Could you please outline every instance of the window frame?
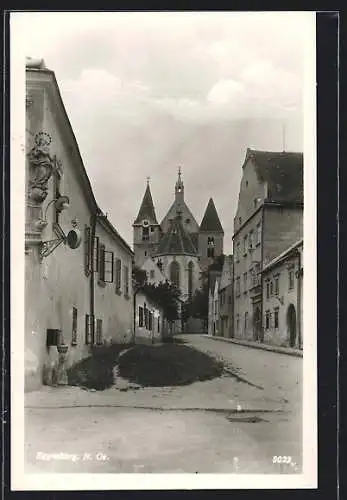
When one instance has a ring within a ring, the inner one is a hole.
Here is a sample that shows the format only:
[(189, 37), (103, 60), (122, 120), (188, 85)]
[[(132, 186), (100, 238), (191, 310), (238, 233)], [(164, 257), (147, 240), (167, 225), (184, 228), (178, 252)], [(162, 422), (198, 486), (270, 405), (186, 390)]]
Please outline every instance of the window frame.
[(77, 307), (73, 306), (72, 311), (72, 330), (71, 341), (71, 345), (76, 346), (78, 342), (77, 335), (78, 337), (78, 311)]

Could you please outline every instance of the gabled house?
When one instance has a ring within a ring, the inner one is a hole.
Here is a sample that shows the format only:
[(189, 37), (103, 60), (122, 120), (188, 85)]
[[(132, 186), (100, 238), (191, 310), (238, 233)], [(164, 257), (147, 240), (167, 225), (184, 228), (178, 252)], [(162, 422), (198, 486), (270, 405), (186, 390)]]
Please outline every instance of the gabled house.
[(131, 249), (102, 211), (96, 202), (88, 176), (83, 163), (76, 139), (64, 106), (54, 72), (46, 68), (43, 60), (29, 60), (26, 67), (26, 154), (25, 235), (25, 390), (38, 388), (43, 382), (52, 383), (59, 357), (58, 350), (65, 355), (66, 367), (89, 355), (92, 346), (111, 339), (116, 342), (129, 342), (133, 335), (133, 318), (131, 276), (133, 253)]
[(262, 294), (263, 288), (262, 271), (265, 266), (303, 236), (303, 154), (299, 152), (273, 152), (248, 149), (242, 169), (242, 173), (237, 210), (234, 220), (233, 248), (234, 266), (234, 336), (240, 339), (264, 341), (265, 310), (263, 308)]
[(226, 337), (233, 337), (234, 334), (233, 325), (233, 258), (232, 254), (225, 257), (219, 286), (219, 325), (220, 335)]

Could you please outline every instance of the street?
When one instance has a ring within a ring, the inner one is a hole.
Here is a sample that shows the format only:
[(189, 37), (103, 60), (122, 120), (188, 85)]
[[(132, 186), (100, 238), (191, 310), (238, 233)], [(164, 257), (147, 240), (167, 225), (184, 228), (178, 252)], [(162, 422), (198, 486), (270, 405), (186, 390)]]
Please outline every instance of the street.
[(179, 338), (196, 349), (224, 359), (233, 374), (180, 387), (147, 387), (122, 391), (112, 388), (102, 391), (84, 391), (77, 387), (52, 388), (46, 387), (39, 391), (26, 394), (26, 428), (25, 451), (27, 472), (62, 472), (129, 473), (134, 472), (213, 473), (299, 473), (302, 464), (301, 445), (301, 410), (302, 358), (260, 350), (211, 339), (198, 335), (186, 335)]

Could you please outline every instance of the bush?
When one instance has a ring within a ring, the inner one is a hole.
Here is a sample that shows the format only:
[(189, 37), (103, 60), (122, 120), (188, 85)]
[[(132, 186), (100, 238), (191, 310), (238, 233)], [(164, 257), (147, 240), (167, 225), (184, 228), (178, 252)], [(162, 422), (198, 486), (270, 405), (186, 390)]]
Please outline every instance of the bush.
[(90, 388), (88, 389), (104, 390), (112, 386), (114, 381), (113, 378), (113, 369), (117, 362), (119, 354), (124, 350), (131, 346), (128, 344), (110, 344), (112, 345), (93, 346), (91, 356), (82, 360), (71, 367), (67, 371), (69, 385)]

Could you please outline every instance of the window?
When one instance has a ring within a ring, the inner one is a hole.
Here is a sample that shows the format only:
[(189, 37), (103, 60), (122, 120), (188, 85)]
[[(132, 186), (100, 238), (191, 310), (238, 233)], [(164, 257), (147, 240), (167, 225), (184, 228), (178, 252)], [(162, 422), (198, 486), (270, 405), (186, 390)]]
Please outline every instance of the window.
[(279, 328), (279, 310), (280, 309), (276, 308), (274, 310), (274, 328), (277, 329)]
[(247, 283), (247, 273), (246, 271), (243, 275), (243, 281), (244, 293), (247, 293), (247, 288), (248, 290)]
[(236, 279), (236, 291), (235, 289), (236, 296), (239, 296), (240, 294), (240, 279), (238, 276)]
[(144, 321), (144, 312), (143, 307), (139, 306), (139, 327), (143, 327)]
[(155, 271), (154, 270), (150, 270), (150, 279), (154, 279), (155, 275)]
[(254, 239), (254, 232), (252, 229), (249, 234), (249, 249), (253, 249)]
[(243, 254), (246, 255), (247, 253), (247, 236), (248, 235), (244, 236), (243, 243)]
[(144, 304), (144, 325), (147, 330), (148, 328), (148, 310), (146, 306), (146, 304)]
[(106, 281), (105, 280), (105, 245), (101, 244), (100, 243), (99, 250), (99, 280), (102, 282)]
[(245, 183), (246, 187), (248, 187), (248, 181), (247, 179)]
[(185, 220), (186, 224), (189, 224), (190, 223), (190, 219), (188, 218)]
[(163, 266), (161, 259), (160, 258), (157, 262), (157, 265), (160, 270), (162, 270), (162, 266)]
[(270, 296), (273, 296), (273, 281), (271, 281), (270, 284)]
[(121, 260), (117, 258), (116, 260), (115, 271), (115, 289), (118, 294), (122, 293), (121, 292)]
[(148, 241), (149, 239), (149, 228), (147, 227), (143, 227), (142, 230), (142, 240), (144, 241)]
[(270, 282), (267, 282), (266, 285), (266, 299), (268, 300), (270, 297)]
[(147, 256), (147, 251), (146, 252), (145, 250), (144, 255)]
[(244, 321), (244, 326), (245, 332), (247, 331), (248, 327), (248, 312), (245, 312)]
[(89, 345), (94, 343), (94, 318), (92, 315), (86, 314), (85, 319), (85, 342), (88, 346)]
[(148, 328), (151, 332), (153, 328), (153, 315), (151, 311), (149, 311), (148, 314)]
[(154, 227), (151, 227), (150, 230), (152, 232), (154, 232)]
[(85, 273), (88, 277), (91, 271), (91, 228), (87, 226), (85, 226), (84, 233), (84, 261)]
[(289, 270), (288, 274), (289, 284), (289, 290), (292, 290), (294, 287), (294, 270)]
[(214, 247), (215, 247), (214, 237), (208, 237), (207, 246), (208, 244), (207, 251), (207, 257), (212, 258), (214, 258), (215, 251)]
[(267, 309), (265, 319), (266, 329), (269, 329), (270, 327), (270, 311), (268, 310)]
[(239, 262), (240, 258), (240, 242), (238, 242), (236, 246), (236, 261)]
[(279, 294), (279, 277), (277, 277), (279, 276), (275, 277), (275, 290), (274, 292), (277, 297)]
[(160, 333), (160, 315), (157, 320), (157, 332)]
[(99, 237), (95, 236), (94, 238), (93, 247), (93, 270), (96, 272), (100, 271), (99, 270)]
[(179, 265), (177, 261), (172, 261), (171, 265), (170, 266), (170, 280), (178, 289), (180, 285), (180, 269)]
[(78, 315), (78, 311), (76, 307), (73, 307), (72, 312), (72, 335), (71, 344), (73, 345), (77, 345), (77, 325)]
[(228, 304), (231, 305), (232, 303), (232, 296), (229, 295), (228, 298)]
[(258, 207), (257, 206), (257, 202), (258, 202), (257, 198), (254, 198), (253, 202), (254, 204), (254, 208)]
[(103, 343), (102, 332), (102, 319), (97, 319), (96, 322), (96, 341), (98, 345), (101, 345)]
[(188, 295), (190, 300), (192, 299), (193, 289), (193, 268), (194, 266), (192, 261), (190, 261), (188, 265)]
[(261, 243), (261, 232), (262, 234), (261, 224), (259, 224), (261, 223), (257, 224), (257, 232), (256, 241), (256, 245), (260, 245)]
[(124, 291), (125, 297), (129, 297), (129, 268), (128, 266), (124, 266), (123, 273), (124, 271)]

